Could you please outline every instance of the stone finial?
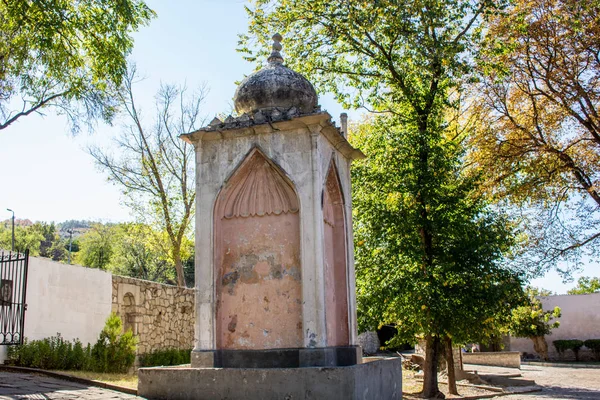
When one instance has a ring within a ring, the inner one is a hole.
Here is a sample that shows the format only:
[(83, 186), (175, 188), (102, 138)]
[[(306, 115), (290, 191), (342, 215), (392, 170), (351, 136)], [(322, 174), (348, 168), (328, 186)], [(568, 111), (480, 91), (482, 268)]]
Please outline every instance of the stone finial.
[(270, 63), (283, 63), (283, 58), (280, 52), (282, 48), (281, 42), (283, 38), (279, 33), (276, 33), (276, 34), (272, 36), (273, 42), (273, 50), (270, 56), (267, 60)]
[(342, 113), (340, 114), (341, 130), (342, 136), (347, 137), (347, 133), (348, 117), (347, 113)]

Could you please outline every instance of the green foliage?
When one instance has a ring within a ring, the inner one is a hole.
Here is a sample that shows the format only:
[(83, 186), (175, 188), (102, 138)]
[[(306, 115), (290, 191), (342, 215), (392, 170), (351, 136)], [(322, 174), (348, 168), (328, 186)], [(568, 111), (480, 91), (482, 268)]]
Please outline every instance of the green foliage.
[(85, 370), (99, 372), (127, 372), (133, 365), (137, 340), (130, 331), (122, 333), (122, 322), (116, 314), (111, 314), (108, 318), (97, 342), (93, 347), (89, 344), (84, 348), (80, 340), (66, 341), (59, 335), (48, 338), (29, 342), (26, 340), (24, 344), (19, 346), (9, 346), (8, 351), (8, 362), (14, 365), (52, 370)]
[[(41, 242), (44, 240), (44, 236), (38, 231), (33, 229), (32, 226), (25, 226), (15, 225), (15, 251), (24, 251), (28, 248), (31, 256), (38, 256), (40, 253)], [(0, 248), (7, 250), (11, 250), (12, 238), (12, 227), (10, 222), (0, 225)]]
[(167, 366), (189, 364), (190, 362), (191, 353), (192, 349), (171, 349), (156, 350), (139, 356), (140, 367), (163, 366)]
[[(124, 223), (117, 226), (113, 233), (118, 238), (108, 268), (112, 272), (116, 274), (169, 284), (177, 284), (173, 258), (169, 256), (170, 246), (168, 236), (165, 232), (156, 230), (147, 225), (139, 223)], [(193, 263), (193, 243), (188, 237), (182, 239), (181, 250), (181, 256), (184, 261)]]
[(59, 335), (48, 338), (29, 342), (25, 340), (24, 344), (19, 346), (10, 346), (8, 349), (8, 362), (13, 365), (52, 370), (78, 370), (89, 369), (92, 363), (90, 345), (84, 348), (79, 340), (67, 341)]
[(596, 293), (600, 292), (600, 278), (596, 277), (590, 278), (592, 277), (580, 277), (576, 287), (566, 292), (571, 295), (580, 294), (587, 294)]
[(559, 320), (552, 322), (552, 320), (561, 316), (561, 310), (558, 306), (551, 311), (547, 311), (543, 310), (541, 302), (535, 297), (533, 290), (528, 290), (527, 294), (528, 300), (528, 304), (515, 308), (512, 312), (510, 324), (510, 333), (516, 337), (527, 337), (525, 338), (542, 337), (551, 334), (551, 330), (557, 328), (560, 324)]
[(135, 354), (137, 343), (137, 339), (130, 330), (122, 334), (123, 326), (122, 321), (118, 315), (112, 313), (107, 319), (104, 327), (97, 342), (92, 348), (91, 352), (93, 361), (93, 370), (96, 372), (109, 372), (126, 373), (132, 367), (135, 360)]
[(537, 297), (545, 297), (555, 295), (555, 293), (550, 290), (544, 289), (545, 288), (540, 288), (528, 286), (525, 291), (527, 295)]
[[(12, 0), (0, 2), (0, 130), (32, 112), (40, 112), (46, 107), (55, 106), (57, 110), (66, 114), (76, 130), (81, 117), (111, 119), (116, 107), (109, 92), (120, 86), (126, 70), (126, 59), (133, 46), (132, 33), (150, 21), (155, 15), (142, 0), (58, 0), (50, 2), (33, 0)], [(22, 98), (22, 105), (18, 104)]]
[(297, 0), (287, 1), (254, 0), (247, 10), (250, 18), (247, 35), (240, 35), (239, 49), (249, 61), (264, 61), (270, 51), (271, 35), (277, 31), (284, 36), (285, 62), (293, 69), (306, 75), (323, 92), (333, 92), (346, 107), (369, 106), (379, 110), (391, 108), (393, 104), (409, 104), (413, 110), (423, 110), (437, 100), (438, 92), (443, 97), (446, 89), (455, 85), (469, 70), (468, 57), (462, 57), (474, 49), (473, 43), (477, 40), (480, 15), (493, 11), (502, 1), (437, 0), (424, 3), (412, 0), (349, 1), (313, 0), (309, 2)]
[(600, 339), (589, 339), (584, 341), (584, 346), (588, 348), (593, 351), (595, 359), (600, 362)]
[[(512, 243), (510, 226), (502, 216), (491, 211), (476, 193), (477, 183), (474, 178), (461, 175), (459, 149), (439, 136), (437, 140), (431, 135), (428, 146), (431, 165), (436, 165), (423, 180), (418, 169), (420, 136), (405, 125), (401, 125), (392, 118), (378, 118), (361, 126), (352, 134), (352, 141), (368, 155), (367, 159), (357, 162), (353, 170), (355, 238), (359, 330), (372, 330), (385, 323), (395, 323), (400, 335), (395, 340), (414, 342), (416, 337), (430, 333), (452, 337), (455, 343), (483, 341), (494, 333), (494, 329), (521, 300), (520, 275), (502, 267), (500, 263)], [(421, 211), (417, 206), (419, 196), (428, 196), (427, 223), (432, 233), (430, 265), (423, 265), (424, 254), (420, 233)]]
[(552, 342), (557, 351), (563, 357), (566, 350), (571, 350), (574, 352), (577, 362), (579, 359), (579, 350), (584, 346), (584, 342), (580, 340), (570, 339), (572, 340), (556, 340)]
[(75, 261), (84, 266), (92, 268), (106, 269), (114, 252), (114, 248), (116, 244), (116, 238), (113, 225), (105, 225), (97, 223), (93, 225), (90, 230), (80, 237), (79, 242), (80, 249), (76, 256)]

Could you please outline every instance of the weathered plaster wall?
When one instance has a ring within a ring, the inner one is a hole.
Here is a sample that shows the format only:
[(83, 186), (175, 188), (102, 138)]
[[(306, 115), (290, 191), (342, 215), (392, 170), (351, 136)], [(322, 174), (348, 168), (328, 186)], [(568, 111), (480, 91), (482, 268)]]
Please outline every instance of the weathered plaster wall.
[[(25, 316), (25, 323), (24, 336), (29, 340), (37, 340), (60, 334), (64, 338), (70, 340), (78, 338), (84, 344), (95, 343), (107, 317), (111, 311), (111, 274), (100, 270), (87, 268), (79, 266), (62, 264), (46, 258), (30, 257), (26, 298), (27, 308)], [(0, 361), (4, 361), (4, 356), (0, 352)]]
[[(593, 294), (579, 295), (563, 295), (540, 297), (544, 310), (552, 310), (556, 306), (560, 307), (562, 315), (559, 319), (560, 325), (557, 329), (553, 330), (551, 335), (545, 337), (548, 344), (549, 356), (552, 360), (560, 358), (551, 341), (565, 339), (576, 339), (583, 340), (600, 338), (600, 293)], [(510, 350), (530, 353), (535, 354), (533, 347), (533, 343), (530, 339), (522, 338), (510, 338)], [(580, 353), (581, 359), (589, 359), (592, 355), (584, 347)], [(568, 351), (566, 355), (567, 359), (574, 358), (572, 352)]]
[(138, 354), (142, 354), (153, 350), (170, 348), (191, 349), (193, 345), (194, 305), (194, 290), (126, 277), (112, 276), (112, 281), (110, 285), (112, 296), (112, 311), (118, 314), (122, 319), (126, 328), (132, 327), (133, 332), (139, 337)]
[(35, 257), (30, 257), (27, 291), (27, 306), (25, 328), (25, 336), (31, 340), (43, 339), (60, 333), (65, 339), (73, 339), (78, 338), (83, 343), (95, 343), (104, 324), (111, 311), (111, 274), (101, 270), (63, 264), (47, 259)]

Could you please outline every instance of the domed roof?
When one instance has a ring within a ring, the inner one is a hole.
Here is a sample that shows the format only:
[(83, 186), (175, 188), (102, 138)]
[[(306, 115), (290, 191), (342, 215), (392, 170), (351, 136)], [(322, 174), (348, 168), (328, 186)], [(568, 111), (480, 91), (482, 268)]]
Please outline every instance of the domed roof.
[(262, 69), (250, 75), (241, 82), (234, 95), (234, 103), (236, 111), (241, 114), (252, 113), (261, 110), (267, 110), (277, 108), (284, 109), (297, 108), (302, 114), (311, 113), (317, 107), (318, 99), (315, 89), (305, 77), (283, 65), (283, 58), (279, 52), (282, 48), (280, 42), (283, 38), (277, 33), (273, 38), (273, 51), (268, 59), (268, 65)]

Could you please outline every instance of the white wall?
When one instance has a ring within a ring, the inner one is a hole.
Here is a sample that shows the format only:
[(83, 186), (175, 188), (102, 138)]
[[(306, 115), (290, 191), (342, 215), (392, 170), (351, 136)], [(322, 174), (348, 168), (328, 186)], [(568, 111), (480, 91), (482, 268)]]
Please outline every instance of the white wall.
[[(58, 263), (45, 258), (30, 257), (26, 298), (27, 306), (25, 317), (25, 337), (31, 340), (43, 339), (60, 333), (62, 337), (69, 340), (77, 338), (85, 345), (89, 343), (94, 344), (105, 322), (111, 311), (112, 295), (112, 279), (111, 274), (100, 270)], [(4, 360), (5, 346), (0, 346), (0, 361)]]
[[(551, 335), (546, 336), (550, 358), (559, 358), (552, 343), (553, 340), (574, 339), (584, 340), (591, 339), (600, 339), (600, 293), (593, 294), (577, 295), (559, 295), (555, 296), (539, 297), (543, 307), (546, 310), (552, 310), (556, 306), (560, 307), (562, 316), (559, 319), (560, 325), (557, 329), (553, 330)], [(530, 339), (518, 338), (511, 338), (510, 343), (510, 350), (530, 353), (535, 354), (532, 341)]]

